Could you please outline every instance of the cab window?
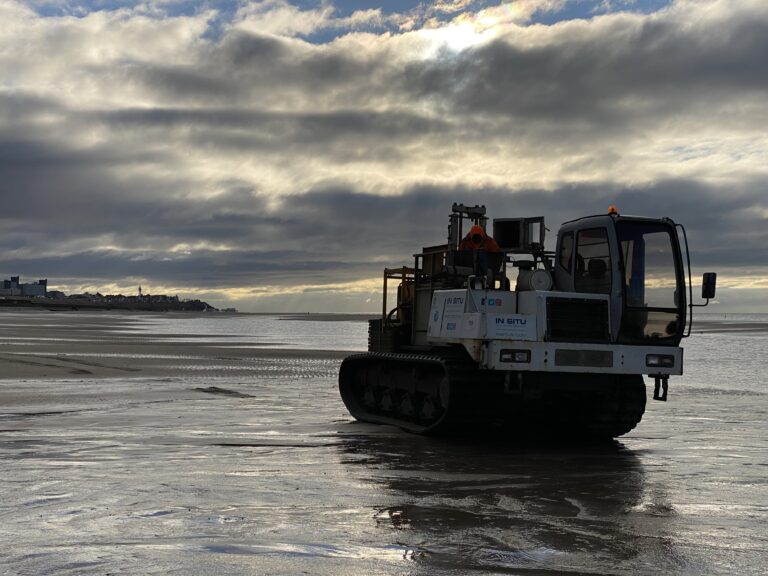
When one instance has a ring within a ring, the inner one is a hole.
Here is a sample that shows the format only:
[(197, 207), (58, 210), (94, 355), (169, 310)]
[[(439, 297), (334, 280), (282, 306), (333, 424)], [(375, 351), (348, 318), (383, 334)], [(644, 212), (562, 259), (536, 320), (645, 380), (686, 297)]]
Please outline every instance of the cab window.
[(603, 228), (593, 228), (579, 231), (577, 235), (576, 260), (576, 266), (574, 280), (574, 287), (576, 292), (607, 294), (611, 292), (611, 262), (607, 230)]
[(570, 273), (572, 269), (572, 263), (571, 265), (573, 250), (573, 232), (568, 232), (563, 235), (561, 239), (559, 258), (559, 263), (561, 267)]

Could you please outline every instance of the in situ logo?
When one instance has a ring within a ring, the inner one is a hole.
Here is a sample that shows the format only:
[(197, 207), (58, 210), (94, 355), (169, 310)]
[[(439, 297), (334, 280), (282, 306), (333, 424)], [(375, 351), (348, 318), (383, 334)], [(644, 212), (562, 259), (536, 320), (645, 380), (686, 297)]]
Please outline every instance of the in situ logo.
[(495, 322), (497, 325), (502, 324), (500, 325), (519, 326), (523, 326), (527, 325), (527, 319), (523, 318), (496, 318)]

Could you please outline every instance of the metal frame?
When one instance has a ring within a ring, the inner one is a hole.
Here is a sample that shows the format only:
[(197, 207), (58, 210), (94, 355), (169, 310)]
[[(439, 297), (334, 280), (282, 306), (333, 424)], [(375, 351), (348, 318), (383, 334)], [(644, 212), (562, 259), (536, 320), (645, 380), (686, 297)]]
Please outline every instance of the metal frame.
[(397, 307), (388, 313), (387, 308), (388, 281), (391, 279), (397, 279), (404, 283), (407, 280), (413, 280), (415, 273), (415, 269), (404, 266), (399, 268), (385, 268), (383, 276), (383, 293), (382, 316), (382, 322), (386, 322), (389, 315), (397, 309)]

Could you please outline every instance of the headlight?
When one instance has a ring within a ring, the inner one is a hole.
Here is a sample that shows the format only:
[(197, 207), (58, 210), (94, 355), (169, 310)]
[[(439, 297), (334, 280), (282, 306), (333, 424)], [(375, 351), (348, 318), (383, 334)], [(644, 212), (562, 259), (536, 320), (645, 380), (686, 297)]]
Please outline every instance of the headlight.
[(650, 354), (646, 356), (646, 367), (656, 367), (669, 368), (674, 367), (674, 355), (662, 355)]
[(505, 349), (500, 351), (500, 362), (515, 363), (530, 363), (531, 359), (531, 354), (530, 350), (513, 350)]

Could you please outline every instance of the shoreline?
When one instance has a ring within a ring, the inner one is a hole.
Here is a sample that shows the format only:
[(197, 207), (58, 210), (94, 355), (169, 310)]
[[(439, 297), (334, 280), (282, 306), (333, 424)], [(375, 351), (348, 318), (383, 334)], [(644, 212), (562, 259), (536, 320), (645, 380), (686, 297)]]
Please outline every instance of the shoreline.
[(322, 312), (244, 312), (213, 308), (209, 310), (173, 308), (161, 308), (121, 306), (107, 306), (89, 303), (85, 305), (67, 303), (53, 304), (41, 302), (21, 305), (7, 304), (0, 297), (0, 315), (5, 311), (31, 312), (108, 313), (119, 313), (126, 312), (171, 314), (179, 312), (185, 315), (195, 315), (220, 317), (239, 316), (265, 316), (276, 317), (281, 320), (296, 321), (365, 321), (381, 317), (379, 313), (344, 313)]
[(36, 299), (25, 297), (0, 297), (0, 309), (40, 309), (52, 311), (131, 311), (158, 312), (205, 312), (208, 308), (211, 312), (222, 313), (228, 313), (216, 309), (203, 302), (198, 301), (182, 302), (150, 302), (142, 303), (120, 302), (99, 302), (69, 298), (63, 299), (40, 298)]

